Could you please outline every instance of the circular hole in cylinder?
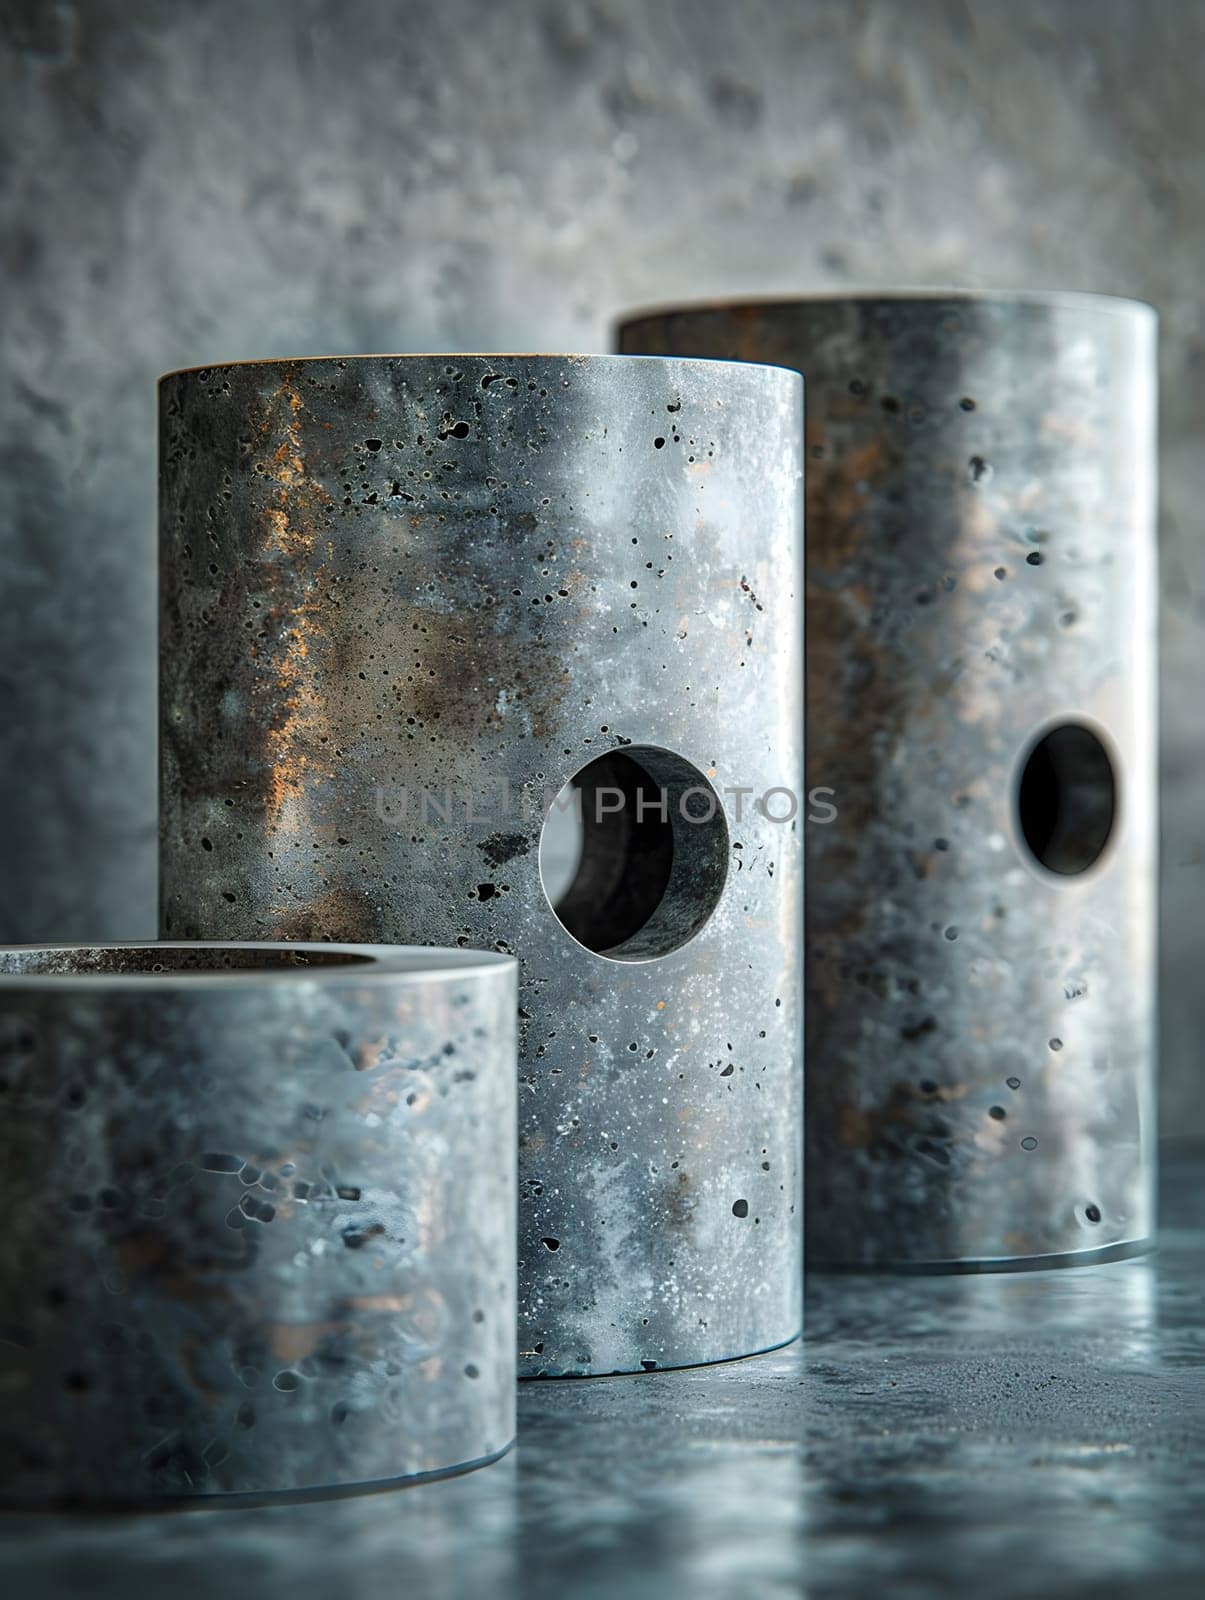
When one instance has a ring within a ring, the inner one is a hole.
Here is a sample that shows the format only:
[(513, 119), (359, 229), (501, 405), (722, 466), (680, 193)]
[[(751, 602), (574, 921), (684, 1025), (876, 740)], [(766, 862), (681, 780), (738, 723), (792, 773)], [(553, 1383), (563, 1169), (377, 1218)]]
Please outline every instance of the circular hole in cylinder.
[(1017, 818), (1022, 836), (1036, 860), (1050, 872), (1068, 876), (1084, 872), (1100, 858), (1114, 829), (1117, 806), (1117, 785), (1111, 759), (1099, 737), (1084, 724), (1067, 722), (1046, 730), (1031, 746), (1022, 764), (1017, 789)]
[(663, 957), (692, 939), (707, 922), (722, 893), (728, 870), (729, 834), (720, 799), (702, 772), (683, 757), (653, 746), (634, 746), (599, 757), (576, 773), (553, 800), (541, 835), (539, 857), (542, 887), (564, 929), (585, 948), (613, 960), (639, 961)]

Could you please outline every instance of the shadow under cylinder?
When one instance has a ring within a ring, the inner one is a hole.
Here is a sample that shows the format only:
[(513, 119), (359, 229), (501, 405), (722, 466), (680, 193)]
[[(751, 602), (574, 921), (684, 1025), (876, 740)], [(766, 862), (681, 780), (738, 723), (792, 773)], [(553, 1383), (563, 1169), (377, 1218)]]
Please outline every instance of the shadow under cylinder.
[(799, 1332), (801, 1292), (801, 1056), (798, 984), (801, 906), (801, 383), (797, 374), (744, 364), (572, 356), (419, 356), (254, 363), (173, 374), (161, 382), (161, 913), (166, 936), (435, 941), (519, 955), (519, 1362), (523, 1375), (632, 1371), (724, 1359), (784, 1343)]
[(809, 1264), (946, 1270), (1009, 1269), (1086, 1261), (1140, 1250), (1153, 1233), (1155, 838), (1155, 316), (1145, 305), (1095, 296), (979, 296), (935, 293), (682, 308), (632, 316), (618, 330), (621, 350), (779, 362), (801, 369), (807, 380), (807, 780), (836, 810), (830, 822), (809, 825), (806, 942), (807, 1251)]
[(137, 1504), (192, 1499), (311, 1494), (420, 1479), (483, 1464), (514, 1438), (515, 962), (496, 954), (322, 945), (163, 945), (0, 949), (0, 1170), (5, 1188), (5, 1247), (0, 1260), (0, 1498), (7, 1503)]

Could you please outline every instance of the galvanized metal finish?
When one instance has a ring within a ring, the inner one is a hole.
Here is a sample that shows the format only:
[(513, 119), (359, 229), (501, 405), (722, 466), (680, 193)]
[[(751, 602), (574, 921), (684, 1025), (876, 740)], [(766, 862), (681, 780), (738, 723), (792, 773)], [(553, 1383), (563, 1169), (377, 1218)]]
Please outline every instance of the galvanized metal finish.
[[(808, 784), (832, 789), (837, 820), (808, 829), (807, 1238), (810, 1263), (935, 1268), (1045, 1266), (1141, 1248), (1153, 1230), (1153, 967), (1155, 878), (1154, 503), (1155, 316), (1144, 305), (1089, 296), (978, 296), (936, 294), (707, 307), (643, 314), (620, 327), (623, 350), (782, 361), (805, 371), (808, 388)], [(1030, 755), (1044, 733), (1071, 725), (1052, 742)]]
[(0, 1165), (5, 1189), (5, 1245), (0, 1257), (0, 1497), (7, 1502), (125, 1503), (204, 1496), (254, 1496), (338, 1489), (443, 1473), (491, 1460), (514, 1434), (514, 962), (497, 955), (337, 946), (233, 944), (0, 949)]
[[(754, 806), (769, 788), (798, 790), (801, 774), (800, 379), (783, 371), (700, 362), (559, 356), (452, 356), (257, 363), (174, 374), (162, 382), (162, 924), (165, 934), (430, 941), (513, 950), (521, 956), (519, 1370), (530, 1375), (622, 1371), (717, 1360), (789, 1341), (800, 1323), (800, 1061), (798, 1001), (801, 822), (775, 823)], [(638, 799), (663, 786), (675, 811), (671, 838), (612, 829), (587, 827), (583, 869), (555, 915), (542, 887), (538, 848), (547, 800), (598, 756), (609, 761), (583, 781)], [(675, 814), (684, 789), (747, 786), (709, 827), (686, 825)]]

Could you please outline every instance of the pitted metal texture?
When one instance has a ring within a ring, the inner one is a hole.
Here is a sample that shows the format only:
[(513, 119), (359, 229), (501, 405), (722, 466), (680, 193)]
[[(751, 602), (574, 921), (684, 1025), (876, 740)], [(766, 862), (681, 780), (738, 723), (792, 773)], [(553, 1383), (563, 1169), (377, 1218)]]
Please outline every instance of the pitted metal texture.
[[(746, 365), (584, 356), (429, 356), (254, 363), (173, 374), (161, 383), (162, 721), (162, 930), (165, 936), (395, 940), (493, 948), (520, 956), (520, 1370), (528, 1375), (632, 1371), (742, 1355), (792, 1339), (800, 1323), (801, 1075), (798, 988), (801, 864), (801, 385), (797, 374)], [(602, 814), (588, 813), (568, 884), (545, 890), (553, 852), (542, 828), (551, 800), (576, 778)]]
[(169, 945), (0, 949), (0, 1164), (6, 1189), (6, 1244), (0, 1264), (0, 1477), (6, 1502), (110, 1504), (320, 1492), (423, 1477), (486, 1462), (514, 1437), (514, 962), (499, 955), (341, 946)]
[(1139, 1250), (1153, 1231), (1155, 842), (1155, 318), (1147, 306), (1103, 297), (934, 293), (691, 307), (633, 316), (618, 331), (624, 351), (785, 362), (807, 377), (807, 702), (809, 786), (827, 788), (836, 819), (808, 829), (807, 992), (807, 1250), (810, 1263), (970, 1269), (1082, 1261)]

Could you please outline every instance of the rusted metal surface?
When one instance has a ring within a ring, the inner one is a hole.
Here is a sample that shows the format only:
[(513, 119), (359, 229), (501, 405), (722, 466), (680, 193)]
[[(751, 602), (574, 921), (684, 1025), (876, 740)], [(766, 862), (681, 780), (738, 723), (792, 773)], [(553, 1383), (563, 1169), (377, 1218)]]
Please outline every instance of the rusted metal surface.
[[(733, 1357), (792, 1339), (800, 1325), (800, 1062), (798, 980), (802, 819), (777, 823), (756, 807), (768, 789), (799, 791), (801, 776), (801, 382), (795, 374), (753, 366), (572, 356), (434, 356), (256, 363), (173, 374), (162, 382), (162, 930), (167, 937), (353, 938), (493, 947), (520, 955), (520, 1363), (525, 1374), (624, 1371)], [(582, 791), (625, 794), (622, 816), (585, 824), (578, 874), (563, 895), (542, 886), (540, 852), (546, 802), (598, 756)], [(709, 823), (678, 817), (686, 789), (705, 813), (708, 789), (742, 788)], [(675, 814), (662, 829), (632, 819), (662, 788)]]
[(495, 954), (338, 946), (170, 945), (0, 949), (0, 1165), (5, 1177), (5, 1246), (0, 1262), (0, 1497), (10, 1503), (112, 1503), (311, 1492), (417, 1478), (478, 1465), (504, 1451), (514, 1435), (514, 962)]
[(1146, 306), (1091, 296), (972, 296), (931, 294), (685, 308), (634, 316), (619, 329), (623, 351), (784, 362), (805, 372), (807, 387), (807, 782), (835, 790), (836, 821), (809, 829), (807, 923), (807, 1246), (811, 1263), (946, 1267), (1042, 1265), (1140, 1249), (1152, 1231), (1155, 887), (1154, 504), (1155, 317)]

